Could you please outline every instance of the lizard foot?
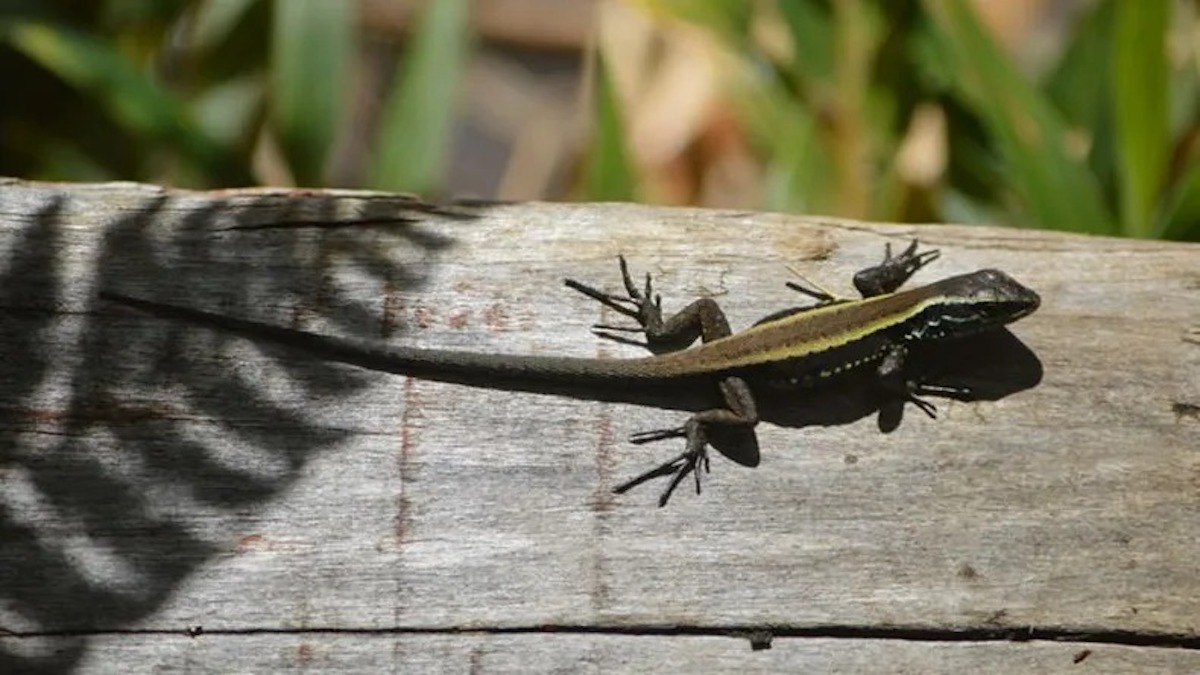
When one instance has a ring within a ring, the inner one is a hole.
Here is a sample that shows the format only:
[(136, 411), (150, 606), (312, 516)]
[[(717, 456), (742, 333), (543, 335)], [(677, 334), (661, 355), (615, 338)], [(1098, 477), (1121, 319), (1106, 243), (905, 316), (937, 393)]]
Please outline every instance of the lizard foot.
[(710, 473), (710, 466), (707, 450), (707, 442), (701, 424), (691, 421), (682, 427), (644, 432), (633, 435), (629, 440), (635, 444), (642, 444), (670, 438), (687, 437), (687, 446), (685, 451), (668, 461), (614, 488), (614, 493), (621, 494), (645, 482), (660, 477), (673, 476), (659, 499), (658, 506), (665, 506), (676, 488), (689, 474), (694, 477), (696, 493), (700, 494), (701, 488), (700, 468), (706, 473)]
[(921, 268), (937, 259), (940, 255), (939, 250), (933, 249), (917, 253), (918, 242), (915, 238), (908, 247), (898, 254), (893, 256), (890, 243), (886, 245), (884, 259), (879, 265), (865, 269), (855, 274), (853, 278), (854, 285), (864, 297), (872, 297), (893, 292)]
[(638, 327), (631, 327), (597, 324), (593, 326), (593, 333), (600, 337), (621, 343), (644, 347), (649, 345), (625, 337), (616, 333), (646, 333), (648, 329), (656, 329), (662, 324), (661, 296), (653, 292), (651, 277), (648, 272), (645, 276), (644, 287), (640, 290), (634, 283), (624, 256), (618, 256), (622, 280), (627, 295), (610, 294), (572, 279), (565, 279), (565, 285), (588, 296), (615, 311), (638, 322)]

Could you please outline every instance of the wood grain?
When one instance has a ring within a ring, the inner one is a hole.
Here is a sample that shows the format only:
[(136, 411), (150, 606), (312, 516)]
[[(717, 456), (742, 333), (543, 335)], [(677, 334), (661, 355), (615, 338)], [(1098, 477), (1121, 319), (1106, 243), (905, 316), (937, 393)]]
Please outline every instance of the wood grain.
[[(268, 671), (307, 666), (329, 671), (694, 670), (988, 671), (1193, 672), (1200, 668), (1200, 419), (1187, 413), (1200, 397), (1200, 246), (961, 226), (903, 226), (773, 214), (675, 209), (619, 204), (532, 204), (432, 207), (408, 198), (374, 193), (258, 190), (193, 193), (132, 184), (64, 185), (0, 182), (0, 672), (112, 672), (125, 663), (201, 672)], [(651, 272), (668, 308), (711, 294), (740, 326), (800, 300), (783, 286), (788, 265), (846, 294), (850, 274), (915, 235), (943, 254), (916, 282), (985, 267), (999, 267), (1043, 295), (1043, 307), (1011, 330), (1041, 361), (1041, 384), (993, 402), (940, 401), (939, 420), (908, 413), (889, 434), (876, 414), (833, 426), (760, 427), (763, 464), (748, 470), (716, 457), (701, 497), (683, 490), (666, 509), (655, 509), (656, 488), (614, 496), (611, 487), (679, 451), (672, 445), (631, 446), (629, 433), (678, 424), (679, 411), (454, 387), (312, 362), (280, 350), (106, 306), (95, 299), (100, 288), (300, 327), (432, 346), (523, 353), (623, 356), (639, 352), (591, 337), (589, 325), (619, 319), (561, 285), (567, 276), (616, 288), (615, 254), (625, 252), (635, 270)], [(771, 650), (751, 651), (751, 631), (774, 634)]]

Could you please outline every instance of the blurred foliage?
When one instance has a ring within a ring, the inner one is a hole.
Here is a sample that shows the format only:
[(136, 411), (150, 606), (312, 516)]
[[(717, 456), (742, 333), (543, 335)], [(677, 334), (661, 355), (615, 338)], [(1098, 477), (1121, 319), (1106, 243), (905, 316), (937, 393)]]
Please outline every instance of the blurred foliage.
[(1054, 55), (1033, 75), (1018, 66), (963, 0), (782, 0), (773, 2), (641, 0), (637, 3), (661, 24), (684, 24), (711, 37), (726, 66), (724, 88), (763, 167), (761, 208), (823, 213), (876, 220), (988, 222), (1126, 236), (1200, 239), (1200, 49), (1196, 3), (1159, 0), (1081, 3)]
[[(330, 183), (329, 169), (340, 141), (350, 136), (353, 66), (361, 42), (357, 37), (357, 3), (319, 0), (113, 0), (83, 3), (72, 0), (0, 0), (0, 67), (10, 92), (0, 113), (0, 174), (55, 180), (129, 179), (202, 187), (276, 183), (314, 186)], [(435, 192), (450, 142), (450, 132), (467, 42), (466, 0), (433, 2), (418, 22), (418, 32), (403, 55), (392, 97), (381, 111), (374, 146), (378, 160), (361, 179), (363, 183), (384, 189)]]
[[(662, 96), (657, 112), (643, 104), (654, 96), (644, 85), (663, 51), (631, 43), (633, 30), (599, 41), (587, 60), (593, 126), (587, 147), (567, 147), (576, 197), (739, 205), (878, 220), (988, 222), (1108, 234), (1200, 240), (1200, 56), (1198, 4), (1181, 0), (1101, 0), (1082, 4), (1048, 57), (1033, 67), (1015, 61), (963, 0), (600, 0), (601, 11), (617, 5), (649, 26), (650, 41), (685, 41), (682, 54), (697, 67), (689, 101), (703, 100), (704, 111), (682, 110), (679, 96)], [(310, 0), (0, 0), (0, 69), (8, 89), (0, 114), (0, 174), (55, 180), (131, 179), (201, 187), (270, 183), (313, 185), (347, 183), (442, 195), (471, 36), (468, 0), (427, 2), (397, 58), (392, 83), (367, 116), (354, 112), (356, 68), (364, 49), (356, 3)], [(368, 147), (363, 167), (334, 176), (331, 169), (351, 139)], [(739, 185), (718, 177), (747, 176)]]

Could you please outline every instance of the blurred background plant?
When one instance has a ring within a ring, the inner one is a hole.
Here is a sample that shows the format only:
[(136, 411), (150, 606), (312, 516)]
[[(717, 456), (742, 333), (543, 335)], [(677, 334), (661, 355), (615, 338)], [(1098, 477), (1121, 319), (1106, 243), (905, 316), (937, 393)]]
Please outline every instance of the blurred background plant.
[(450, 198), (630, 200), (833, 215), (876, 220), (986, 222), (1132, 236), (1200, 240), (1200, 8), (1195, 0), (503, 0), (0, 0), (0, 69), (6, 92), (0, 110), (0, 175), (68, 181), (138, 180), (194, 187), (273, 185), (369, 187)]

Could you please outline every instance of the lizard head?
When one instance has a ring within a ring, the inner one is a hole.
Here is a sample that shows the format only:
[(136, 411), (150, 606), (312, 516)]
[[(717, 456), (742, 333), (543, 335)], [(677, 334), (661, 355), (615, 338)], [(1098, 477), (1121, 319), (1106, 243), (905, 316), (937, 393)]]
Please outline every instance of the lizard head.
[(949, 278), (931, 284), (932, 296), (926, 310), (922, 312), (924, 321), (918, 336), (925, 339), (956, 337), (971, 334), (1013, 322), (1034, 312), (1040, 305), (1039, 295), (999, 270), (986, 269)]

